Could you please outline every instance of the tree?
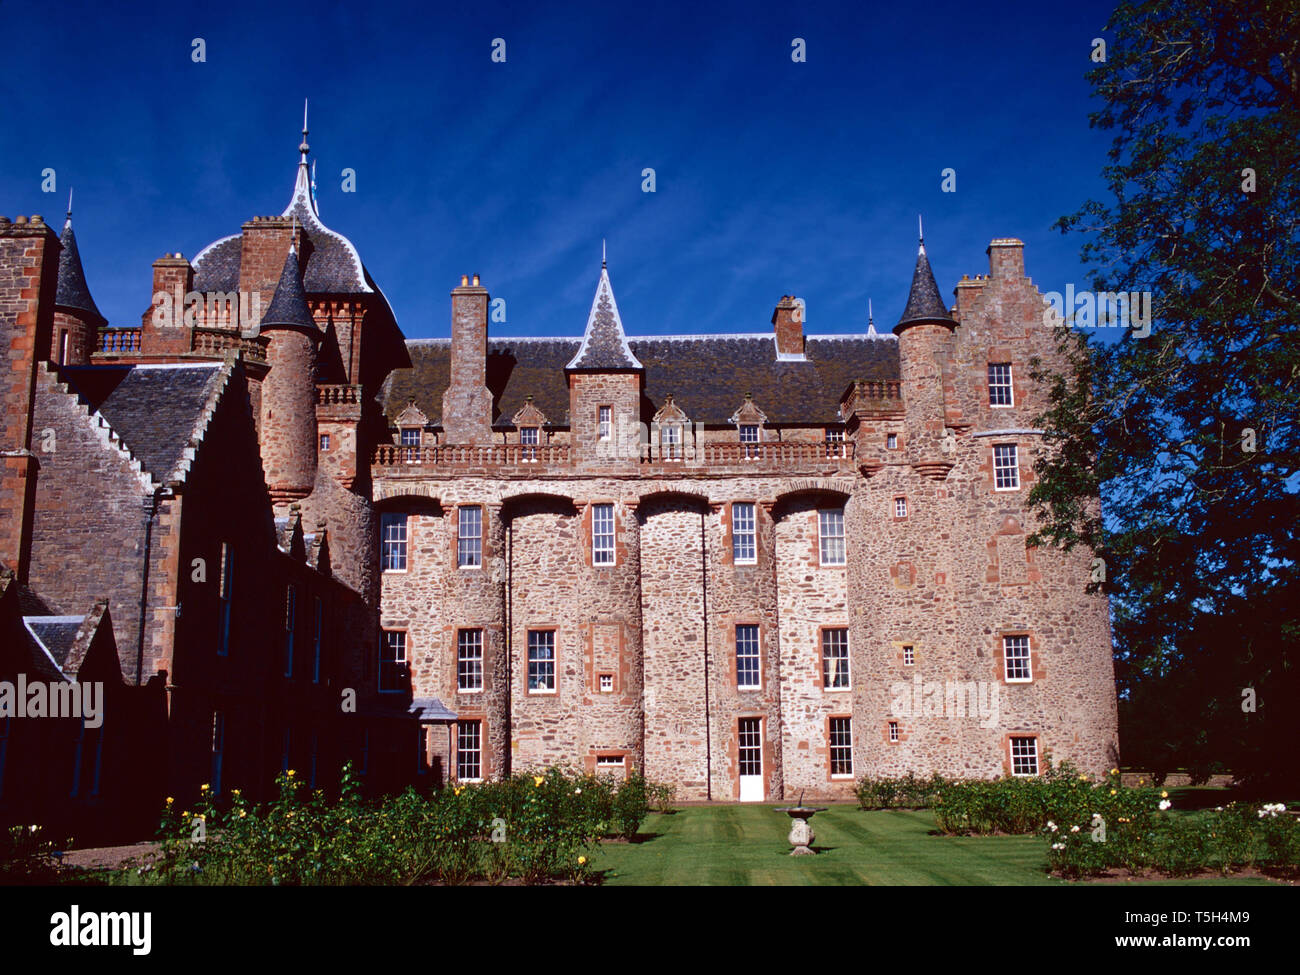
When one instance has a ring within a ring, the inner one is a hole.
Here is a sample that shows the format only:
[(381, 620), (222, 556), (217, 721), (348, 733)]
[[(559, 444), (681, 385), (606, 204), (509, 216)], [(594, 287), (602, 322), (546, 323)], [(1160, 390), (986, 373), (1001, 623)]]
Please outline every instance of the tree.
[[(1297, 787), (1300, 763), (1291, 753), (1300, 738), (1300, 539), (1300, 233), (1300, 7), (1291, 0), (1247, 0), (1222, 6), (1209, 0), (1122, 2), (1110, 20), (1109, 58), (1087, 76), (1103, 102), (1090, 124), (1116, 132), (1103, 171), (1113, 202), (1090, 201), (1057, 223), (1062, 232), (1087, 234), (1082, 250), (1097, 292), (1150, 292), (1155, 306), (1150, 335), (1101, 344), (1063, 328), (1061, 340), (1075, 369), (1052, 383), (1050, 406), (1040, 419), (1050, 448), (1030, 499), (1043, 521), (1033, 541), (1065, 547), (1085, 544), (1104, 560), (1112, 605), (1125, 761), (1162, 766), (1187, 765), (1204, 773), (1218, 761), (1257, 785)], [(1243, 710), (1253, 690), (1257, 711)]]

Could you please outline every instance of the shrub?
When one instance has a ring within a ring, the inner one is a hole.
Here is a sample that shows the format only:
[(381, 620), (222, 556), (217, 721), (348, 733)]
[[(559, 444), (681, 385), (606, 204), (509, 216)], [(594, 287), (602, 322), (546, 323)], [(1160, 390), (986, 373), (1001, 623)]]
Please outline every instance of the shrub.
[(640, 772), (630, 771), (625, 779), (620, 785), (614, 798), (613, 809), (614, 823), (618, 834), (630, 840), (635, 837), (649, 810), (649, 794), (646, 781)]
[(648, 783), (649, 800), (652, 810), (662, 814), (669, 814), (674, 812), (674, 805), (676, 793), (676, 786), (668, 783)]

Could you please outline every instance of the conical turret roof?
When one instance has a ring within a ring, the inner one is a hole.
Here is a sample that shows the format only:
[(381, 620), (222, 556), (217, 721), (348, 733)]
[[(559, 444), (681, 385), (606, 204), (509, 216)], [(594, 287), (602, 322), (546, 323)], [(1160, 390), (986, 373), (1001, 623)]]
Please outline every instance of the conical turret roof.
[(308, 329), (315, 333), (319, 333), (307, 304), (300, 273), (296, 249), (291, 246), (287, 255), (280, 279), (271, 302), (261, 321), (260, 329), (278, 326)]
[(87, 286), (74, 232), (72, 228), (72, 221), (69, 215), (60, 237), (61, 250), (59, 260), (56, 296), (56, 305), (88, 313), (102, 325), (105, 320), (99, 311)]
[(923, 240), (919, 244), (918, 255), (907, 303), (901, 319), (894, 329), (895, 335), (909, 325), (926, 322), (944, 324), (955, 327), (957, 323), (951, 318), (947, 307), (943, 301), (927, 256)]

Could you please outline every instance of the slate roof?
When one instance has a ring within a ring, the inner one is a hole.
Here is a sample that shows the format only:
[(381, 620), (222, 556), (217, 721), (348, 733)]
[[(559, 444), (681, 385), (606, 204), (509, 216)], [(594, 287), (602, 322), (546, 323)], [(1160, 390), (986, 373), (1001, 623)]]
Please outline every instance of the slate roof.
[(176, 470), (181, 461), (209, 401), (221, 381), (222, 363), (209, 362), (201, 364), (61, 367), (58, 375), (108, 422), (126, 447), (156, 481), (165, 482)]
[(942, 299), (924, 248), (923, 242), (919, 247), (919, 251), (906, 307), (901, 318), (894, 330), (895, 334), (907, 325), (922, 322), (937, 322), (948, 323), (955, 327), (956, 323), (950, 316), (948, 309)]
[[(643, 419), (648, 423), (669, 394), (693, 422), (726, 425), (749, 392), (771, 424), (826, 423), (837, 419), (840, 398), (852, 381), (899, 378), (897, 342), (892, 335), (807, 336), (804, 361), (777, 361), (773, 334), (628, 337), (629, 350), (644, 369)], [(488, 341), (487, 384), (493, 395), (493, 425), (506, 428), (531, 393), (534, 404), (554, 425), (568, 426), (569, 399), (566, 366), (579, 351), (580, 341), (566, 338), (504, 338)], [(413, 368), (393, 371), (380, 394), (385, 412), (391, 423), (412, 399), (427, 416), (440, 417), (442, 396), (450, 378), (450, 339), (407, 341)]]
[(89, 312), (99, 324), (104, 324), (105, 320), (96, 305), (86, 283), (84, 272), (71, 222), (69, 217), (60, 236), (61, 251), (60, 252), (55, 305), (64, 307)]
[(262, 318), (259, 328), (263, 329), (270, 325), (286, 325), (305, 329), (314, 334), (319, 334), (319, 330), (314, 321), (308, 307), (299, 270), (299, 263), (296, 251), (291, 247), (286, 256), (281, 275), (272, 299)]
[[(282, 217), (297, 217), (309, 244), (304, 247), (305, 265), (302, 271), (303, 287), (307, 293), (370, 293), (376, 291), (355, 247), (346, 237), (328, 228), (320, 221), (314, 197), (311, 191), (308, 166), (304, 157), (300, 162), (293, 195)], [(233, 291), (238, 289), (242, 246), (241, 235), (232, 235), (209, 244), (195, 258), (194, 291)]]
[(602, 262), (602, 269), (582, 340), (577, 351), (566, 367), (571, 370), (604, 370), (641, 369), (642, 365), (630, 349), (613, 292), (606, 266)]
[(75, 643), (78, 632), (85, 621), (85, 616), (24, 616), (24, 624), (29, 632), (52, 659), (58, 670), (60, 678), (64, 677), (64, 669)]

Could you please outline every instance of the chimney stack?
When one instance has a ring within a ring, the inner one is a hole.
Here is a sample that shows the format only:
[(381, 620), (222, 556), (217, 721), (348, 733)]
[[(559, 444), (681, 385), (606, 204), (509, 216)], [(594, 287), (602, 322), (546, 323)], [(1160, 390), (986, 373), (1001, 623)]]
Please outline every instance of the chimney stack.
[(787, 295), (782, 297), (776, 306), (771, 320), (775, 328), (775, 342), (778, 355), (803, 355), (805, 351), (803, 327), (805, 314), (804, 302), (796, 297)]
[(462, 275), (462, 284), (451, 292), (452, 304), (450, 383), (443, 396), (442, 422), (448, 444), (488, 443), (491, 439), (491, 420), (492, 396), (486, 385), (486, 367), (489, 294), (480, 284), (479, 276), (475, 274), (471, 285), (468, 275)]

